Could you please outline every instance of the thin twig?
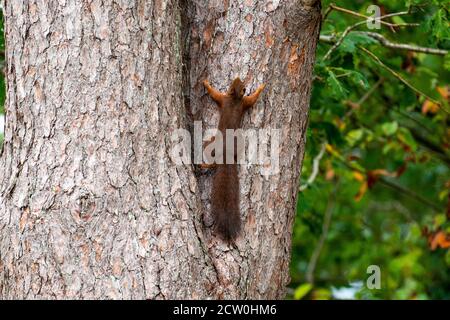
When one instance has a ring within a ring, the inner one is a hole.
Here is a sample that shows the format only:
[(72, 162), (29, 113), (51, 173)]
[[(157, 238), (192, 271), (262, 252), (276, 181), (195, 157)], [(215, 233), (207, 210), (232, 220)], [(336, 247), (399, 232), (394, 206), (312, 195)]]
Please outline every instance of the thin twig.
[(326, 148), (326, 143), (327, 142), (323, 143), (319, 152), (313, 160), (313, 167), (312, 172), (310, 176), (307, 180), (305, 184), (304, 184), (299, 187), (299, 191), (301, 192), (305, 190), (313, 183), (317, 176), (319, 172), (319, 168), (320, 162), (325, 152)]
[(325, 21), (333, 9), (330, 5), (325, 11), (323, 15), (322, 21)]
[(440, 160), (444, 162), (450, 167), (450, 154), (445, 150), (447, 149), (442, 148), (439, 143), (434, 142), (436, 141), (431, 140), (425, 135), (423, 135), (420, 131), (415, 128), (409, 128), (411, 133), (416, 141), (422, 146), (432, 153), (436, 155)]
[(320, 35), (319, 40), (322, 42), (330, 44), (334, 44), (336, 41), (336, 36), (334, 35)]
[[(347, 118), (351, 116), (354, 111), (358, 108), (360, 108), (363, 103), (373, 94), (384, 81), (384, 78), (381, 77), (364, 95), (360, 98), (358, 102), (355, 103), (353, 108), (352, 108), (345, 114), (345, 118)], [(352, 106), (352, 103), (347, 103), (351, 106)]]
[(356, 104), (359, 106), (361, 106), (375, 91), (384, 81), (384, 78), (380, 78), (366, 93), (366, 94), (362, 96), (358, 102)]
[[(393, 189), (399, 193), (406, 195), (412, 199), (422, 203), (423, 204), (428, 206), (434, 210), (440, 212), (444, 210), (429, 200), (425, 198), (411, 190), (405, 188), (395, 183), (390, 181), (383, 177), (379, 177), (378, 181), (384, 185), (389, 187)], [(334, 151), (332, 150), (331, 155), (345, 166), (349, 168), (350, 170), (358, 172), (364, 175), (368, 175), (365, 169), (359, 169), (356, 165), (352, 165), (349, 161)]]
[(319, 257), (325, 243), (326, 239), (328, 235), (330, 225), (333, 211), (334, 211), (337, 185), (333, 190), (329, 197), (322, 226), (322, 232), (312, 255), (309, 261), (307, 270), (305, 278), (308, 283), (313, 284), (314, 282), (314, 274)]
[(398, 24), (386, 22), (387, 21), (383, 21), (380, 19), (387, 18), (396, 16), (407, 15), (411, 13), (409, 11), (405, 11), (394, 13), (388, 14), (378, 17), (373, 18), (345, 8), (339, 7), (333, 4), (330, 4), (330, 7), (334, 10), (349, 14), (355, 16), (366, 19), (367, 20), (363, 22), (372, 21), (374, 20), (377, 21), (379, 20), (381, 24), (391, 27), (412, 26), (417, 26), (420, 24), (412, 23), (406, 23)]
[(374, 54), (370, 51), (363, 47), (359, 46), (358, 47), (358, 48), (366, 53), (376, 62), (386, 70), (388, 71), (395, 77), (402, 82), (408, 87), (418, 94), (426, 98), (430, 101), (437, 105), (439, 108), (448, 114), (450, 114), (450, 112), (443, 107), (442, 107), (441, 103), (434, 99), (415, 87), (411, 84), (399, 74), (395, 71), (386, 65)]
[(379, 182), (399, 192), (400, 192), (421, 203), (428, 206), (433, 209), (437, 212), (441, 212), (443, 209), (438, 206), (434, 203), (411, 190), (407, 189), (402, 186), (390, 181), (383, 177), (379, 177)]
[(414, 218), (409, 209), (404, 206), (401, 202), (397, 201), (381, 202), (377, 201), (375, 202), (371, 202), (367, 211), (369, 212), (373, 210), (380, 211), (395, 211), (399, 213), (406, 218), (409, 223), (415, 223), (419, 225), (421, 224)]
[(434, 135), (436, 133), (428, 127), (418, 119), (413, 116), (410, 114), (404, 111), (397, 106), (398, 107), (394, 107), (393, 110), (402, 116), (412, 121), (418, 125), (420, 127), (426, 131), (430, 134)]
[[(334, 50), (341, 45), (346, 36), (354, 29), (359, 26), (367, 23), (370, 20), (364, 20), (366, 21), (361, 21), (357, 23), (347, 27), (344, 31), (341, 36), (329, 50), (325, 55), (323, 58), (323, 62), (324, 61), (329, 58), (329, 57)], [(385, 22), (382, 19), (389, 17), (401, 15), (410, 13), (406, 11), (404, 12), (393, 13), (381, 16), (377, 18), (376, 19), (381, 22)], [(388, 24), (391, 26), (397, 26), (395, 27), (401, 26), (412, 25), (414, 24), (404, 24), (402, 25), (398, 24), (396, 25), (392, 24)], [(362, 15), (362, 16), (367, 18), (368, 19), (372, 19), (372, 18)]]
[(328, 51), (324, 56), (322, 59), (322, 61), (324, 61), (328, 59), (331, 55), (331, 53), (339, 47), (342, 43), (345, 38), (352, 30), (360, 25), (367, 23), (365, 22), (367, 21), (363, 21), (347, 27), (344, 31), (341, 36)]
[[(359, 22), (347, 27), (344, 31), (341, 36), (325, 55), (322, 60), (324, 61), (328, 59), (334, 50), (341, 45), (347, 35), (354, 29), (373, 20), (374, 18), (370, 17), (364, 15), (344, 8), (338, 7), (332, 4), (329, 6), (336, 10), (352, 14), (367, 19)], [(377, 21), (388, 26), (393, 27), (416, 26), (420, 25), (418, 24), (411, 23), (395, 24), (383, 21), (383, 19), (391, 17), (404, 15), (409, 14), (409, 11), (401, 11), (403, 12), (398, 12), (386, 14), (381, 16), (374, 19)]]

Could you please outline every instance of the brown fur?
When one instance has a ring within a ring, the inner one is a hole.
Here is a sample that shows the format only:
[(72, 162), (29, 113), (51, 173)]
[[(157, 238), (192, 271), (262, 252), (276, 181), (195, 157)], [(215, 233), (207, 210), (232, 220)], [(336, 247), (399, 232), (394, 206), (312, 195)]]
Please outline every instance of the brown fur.
[(239, 235), (241, 230), (241, 223), (239, 207), (239, 198), (240, 190), (239, 185), (238, 170), (236, 162), (237, 158), (236, 149), (235, 147), (233, 164), (226, 164), (226, 129), (240, 129), (244, 112), (255, 104), (259, 95), (264, 88), (264, 85), (260, 86), (251, 96), (244, 96), (245, 90), (244, 83), (237, 77), (232, 83), (226, 94), (221, 93), (215, 89), (205, 80), (204, 84), (209, 94), (218, 104), (221, 111), (218, 129), (222, 132), (224, 143), (223, 156), (224, 154), (224, 164), (215, 164), (216, 170), (212, 184), (211, 205), (214, 218), (216, 231), (222, 239), (228, 242), (234, 241)]
[(217, 166), (217, 168), (213, 178), (211, 198), (211, 205), (212, 211), (215, 221), (216, 232), (227, 242), (233, 241), (239, 234), (241, 229), (240, 213), (239, 208), (239, 187), (238, 170), (236, 164), (222, 164)]

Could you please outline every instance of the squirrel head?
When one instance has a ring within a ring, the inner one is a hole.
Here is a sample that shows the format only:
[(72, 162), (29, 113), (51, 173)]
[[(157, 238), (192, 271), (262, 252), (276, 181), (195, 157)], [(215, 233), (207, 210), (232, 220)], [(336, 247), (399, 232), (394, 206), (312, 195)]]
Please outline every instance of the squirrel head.
[(228, 91), (228, 94), (233, 97), (237, 99), (242, 99), (245, 93), (245, 88), (244, 84), (240, 79), (238, 76), (232, 83)]

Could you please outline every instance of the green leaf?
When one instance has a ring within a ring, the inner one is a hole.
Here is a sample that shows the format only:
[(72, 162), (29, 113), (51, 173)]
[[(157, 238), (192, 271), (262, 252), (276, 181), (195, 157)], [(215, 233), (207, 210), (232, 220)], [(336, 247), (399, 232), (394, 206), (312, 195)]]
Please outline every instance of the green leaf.
[(348, 132), (346, 136), (346, 139), (350, 146), (354, 146), (363, 136), (363, 132), (364, 133), (362, 129), (356, 129)]
[(447, 54), (444, 59), (444, 66), (445, 70), (450, 71), (450, 54)]
[(360, 86), (365, 89), (369, 88), (369, 84), (366, 77), (361, 73), (357, 71), (354, 70), (337, 67), (332, 67), (329, 69), (334, 69), (332, 70), (341, 73), (336, 77), (340, 76), (342, 80), (343, 79), (348, 79), (350, 83), (356, 85), (356, 86)]
[(445, 259), (447, 266), (449, 266), (450, 268), (450, 250), (447, 250), (445, 257)]
[(376, 43), (376, 40), (364, 34), (359, 33), (355, 32), (350, 32), (344, 39), (339, 48), (339, 50), (344, 52), (353, 53), (356, 51), (356, 46), (359, 45), (366, 45), (374, 43)]
[(310, 291), (313, 287), (313, 285), (309, 283), (305, 283), (296, 288), (294, 295), (294, 299), (296, 300), (300, 300), (306, 296)]
[(443, 225), (447, 220), (447, 218), (445, 214), (439, 214), (435, 216), (434, 223), (435, 228), (437, 228)]
[(394, 16), (393, 18), (392, 16), (392, 21), (396, 24), (403, 24), (405, 23), (404, 19), (399, 16)]
[(449, 20), (448, 22), (446, 10), (443, 8), (438, 9), (433, 16), (427, 20), (426, 27), (427, 29), (430, 33), (436, 40), (440, 40), (447, 39), (450, 37), (450, 29), (448, 26)]
[(356, 71), (353, 71), (351, 75), (351, 78), (354, 83), (360, 86), (365, 89), (367, 89), (369, 88), (369, 84), (366, 77), (361, 73)]
[(389, 122), (383, 123), (381, 127), (384, 134), (388, 136), (390, 136), (396, 133), (398, 129), (398, 123), (395, 121), (391, 122)]
[(342, 84), (337, 78), (334, 72), (330, 70), (328, 70), (328, 74), (327, 83), (329, 86), (333, 96), (336, 99), (341, 99), (345, 97), (348, 93), (348, 92)]
[(382, 152), (384, 155), (388, 154), (391, 150), (395, 149), (396, 144), (391, 142), (392, 143), (388, 143), (383, 146)]
[(414, 151), (418, 150), (417, 149), (417, 143), (413, 137), (410, 131), (406, 128), (403, 127), (399, 129), (397, 136), (399, 140), (407, 145)]
[(315, 290), (314, 290), (313, 294), (315, 299), (318, 300), (327, 300), (331, 299), (332, 295), (330, 290), (323, 288)]

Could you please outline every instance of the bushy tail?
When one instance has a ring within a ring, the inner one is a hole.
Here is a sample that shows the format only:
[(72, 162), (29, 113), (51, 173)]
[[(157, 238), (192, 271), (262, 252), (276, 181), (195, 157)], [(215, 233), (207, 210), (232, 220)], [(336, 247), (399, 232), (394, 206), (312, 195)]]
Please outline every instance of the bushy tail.
[(239, 195), (240, 191), (239, 186), (239, 182), (236, 163), (228, 165), (224, 164), (223, 165), (219, 165), (213, 178), (211, 203), (212, 207), (212, 213), (214, 217), (216, 231), (225, 241), (230, 242), (234, 241), (239, 235), (241, 228), (241, 224), (239, 206)]

